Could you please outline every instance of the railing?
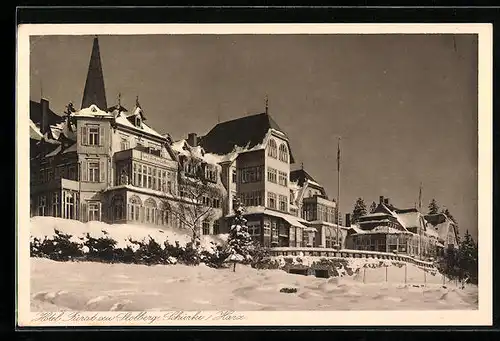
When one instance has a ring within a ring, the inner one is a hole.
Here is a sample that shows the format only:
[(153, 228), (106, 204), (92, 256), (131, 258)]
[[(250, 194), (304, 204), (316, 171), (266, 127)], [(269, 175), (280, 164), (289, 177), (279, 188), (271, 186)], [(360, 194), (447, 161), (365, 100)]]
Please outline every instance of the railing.
[(340, 250), (328, 248), (313, 248), (309, 247), (305, 248), (289, 247), (274, 247), (269, 249), (270, 256), (297, 256), (320, 257), (345, 258), (369, 258), (385, 260), (390, 260), (401, 261), (413, 264), (420, 267), (430, 269), (435, 267), (434, 263), (420, 260), (407, 255), (374, 251), (358, 250), (344, 249)]

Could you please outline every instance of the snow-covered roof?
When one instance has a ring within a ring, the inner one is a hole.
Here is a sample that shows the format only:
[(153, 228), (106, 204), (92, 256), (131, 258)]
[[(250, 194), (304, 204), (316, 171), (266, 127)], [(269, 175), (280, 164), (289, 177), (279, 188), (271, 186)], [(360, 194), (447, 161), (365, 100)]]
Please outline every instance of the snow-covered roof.
[(382, 204), (390, 213), (391, 211), (392, 216), (396, 218), (399, 223), (403, 228), (405, 230), (406, 230), (406, 226), (405, 223), (398, 214), (391, 210), (384, 204)]
[(62, 147), (60, 144), (59, 146), (49, 153), (45, 155), (47, 156), (44, 157), (51, 157), (56, 155), (60, 153), (62, 148)]
[(31, 139), (40, 140), (44, 137), (43, 136), (40, 131), (40, 130), (30, 118), (29, 124), (30, 128), (30, 137)]
[[(257, 214), (263, 214), (267, 215), (281, 218), (285, 220), (293, 226), (299, 227), (304, 229), (307, 231), (316, 231), (316, 228), (305, 226), (308, 222), (301, 218), (288, 214), (268, 209), (262, 206), (251, 206), (246, 208), (245, 206), (244, 215)], [(234, 217), (234, 213), (226, 215), (227, 218)]]
[(113, 115), (112, 113), (104, 111), (100, 109), (94, 104), (93, 104), (88, 107), (72, 113), (69, 115), (76, 117), (112, 117)]
[(43, 140), (48, 143), (56, 145), (60, 144), (60, 142), (56, 140), (55, 140), (50, 136), (49, 135), (47, 131), (43, 136)]
[(400, 219), (403, 224), (403, 226), (407, 228), (416, 227), (421, 227), (421, 214), (418, 212), (408, 212), (404, 213), (396, 213)]
[(331, 227), (335, 227), (336, 229), (337, 225), (339, 228), (348, 230), (351, 227), (341, 226), (343, 225), (338, 225), (334, 223), (323, 221), (317, 220), (313, 220), (315, 221), (310, 221), (306, 222), (309, 224), (316, 225), (322, 225)]
[(444, 213), (438, 213), (440, 214), (428, 215), (425, 216), (427, 230), (434, 229), (438, 235), (440, 240), (445, 241), (447, 240), (449, 230), (454, 228), (454, 224), (452, 220), (447, 217)]
[(428, 226), (425, 231), (424, 234), (430, 237), (435, 237), (433, 238), (439, 239), (439, 234), (437, 230), (433, 227), (432, 226)]
[(360, 228), (355, 225), (351, 225), (348, 229), (348, 230), (352, 230), (355, 231), (356, 234), (361, 234), (365, 233), (365, 230), (360, 229)]
[(212, 165), (216, 165), (220, 168), (219, 163), (223, 162), (226, 156), (222, 156), (210, 153), (206, 153), (201, 146), (191, 147), (185, 139), (181, 139), (172, 143), (171, 148), (176, 152), (182, 155), (190, 157), (194, 157), (202, 160), (207, 163)]
[(385, 216), (389, 215), (385, 213), (380, 213), (376, 212), (378, 213), (372, 213), (364, 215), (361, 217), (360, 218), (360, 219), (364, 219), (368, 217), (374, 217)]
[(393, 234), (410, 234), (410, 232), (406, 231), (402, 231), (391, 227), (385, 226), (378, 226), (370, 230), (363, 230), (362, 232), (358, 232), (355, 234), (376, 234), (380, 233)]
[(319, 187), (324, 187), (318, 183), (317, 182), (310, 179), (305, 180), (308, 182), (306, 183)]
[(377, 220), (365, 220), (358, 222), (364, 224), (377, 223), (386, 222), (390, 222), (390, 220), (388, 219), (381, 219)]
[(156, 131), (143, 122), (141, 123), (141, 127), (138, 127), (133, 124), (125, 117), (125, 113), (124, 112), (120, 112), (116, 117), (116, 123), (123, 126), (154, 136), (158, 137), (162, 139), (166, 138), (161, 134)]

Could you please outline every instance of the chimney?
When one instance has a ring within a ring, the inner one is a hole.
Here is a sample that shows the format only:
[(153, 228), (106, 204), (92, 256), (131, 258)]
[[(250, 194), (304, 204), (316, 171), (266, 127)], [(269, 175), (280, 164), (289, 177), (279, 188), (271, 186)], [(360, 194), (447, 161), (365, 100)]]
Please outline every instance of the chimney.
[(350, 213), (347, 213), (345, 217), (345, 227), (350, 227), (351, 225), (351, 217)]
[(384, 204), (387, 205), (389, 205), (389, 198), (385, 198), (384, 200)]
[(48, 131), (49, 125), (48, 119), (49, 106), (49, 102), (46, 98), (42, 98), (40, 102), (41, 106), (41, 124), (40, 122), (41, 133), (44, 134)]
[(187, 139), (188, 144), (192, 147), (196, 147), (198, 142), (197, 135), (196, 133), (189, 133)]
[(379, 199), (379, 203), (382, 204), (384, 203), (384, 196), (380, 196)]

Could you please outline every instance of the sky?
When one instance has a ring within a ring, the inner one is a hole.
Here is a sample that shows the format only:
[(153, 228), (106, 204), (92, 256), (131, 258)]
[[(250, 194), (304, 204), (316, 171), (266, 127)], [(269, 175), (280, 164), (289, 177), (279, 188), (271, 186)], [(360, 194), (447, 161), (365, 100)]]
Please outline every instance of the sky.
[[(122, 106), (133, 109), (137, 95), (150, 125), (161, 133), (170, 133), (174, 139), (185, 138), (190, 131), (203, 135), (219, 122), (265, 111), (265, 96), (269, 98), (269, 113), (289, 137), (297, 169), (302, 162), (306, 170), (324, 186), (330, 198), (337, 197), (337, 142), (341, 138), (340, 209), (343, 213), (351, 212), (357, 198), (362, 197), (367, 205), (384, 195), (399, 209), (418, 206), (419, 187), (422, 182), (422, 206), (425, 211), (430, 200), (434, 197), (442, 208), (448, 208), (459, 224), (461, 236), (467, 230), (477, 238), (477, 139), (478, 119), (477, 80), (478, 44), (476, 35), (340, 35), (170, 35), (100, 36), (99, 41), (108, 106), (115, 105), (120, 91)], [(30, 39), (30, 98), (38, 102), (41, 96), (48, 98), (52, 110), (61, 114), (69, 102), (80, 108), (94, 36), (37, 36)]]

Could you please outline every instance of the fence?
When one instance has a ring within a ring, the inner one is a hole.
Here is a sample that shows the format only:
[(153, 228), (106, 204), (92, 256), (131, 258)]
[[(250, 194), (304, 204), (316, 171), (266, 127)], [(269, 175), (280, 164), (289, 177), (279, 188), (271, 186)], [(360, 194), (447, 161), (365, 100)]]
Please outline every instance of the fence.
[(435, 269), (434, 263), (420, 260), (407, 255), (363, 250), (341, 250), (325, 248), (306, 248), (284, 247), (277, 247), (269, 249), (270, 256), (298, 256), (319, 257), (323, 258), (327, 257), (334, 258), (370, 258), (384, 260), (391, 260), (409, 263), (425, 269)]
[(405, 263), (400, 266), (396, 265), (373, 268), (368, 267), (364, 268), (360, 268), (358, 273), (354, 277), (355, 280), (362, 282), (366, 284), (383, 282), (413, 285), (434, 285), (453, 286), (457, 287), (462, 284), (456, 279), (450, 279), (444, 275), (436, 271), (431, 271), (423, 269), (419, 267), (409, 265), (408, 263)]

